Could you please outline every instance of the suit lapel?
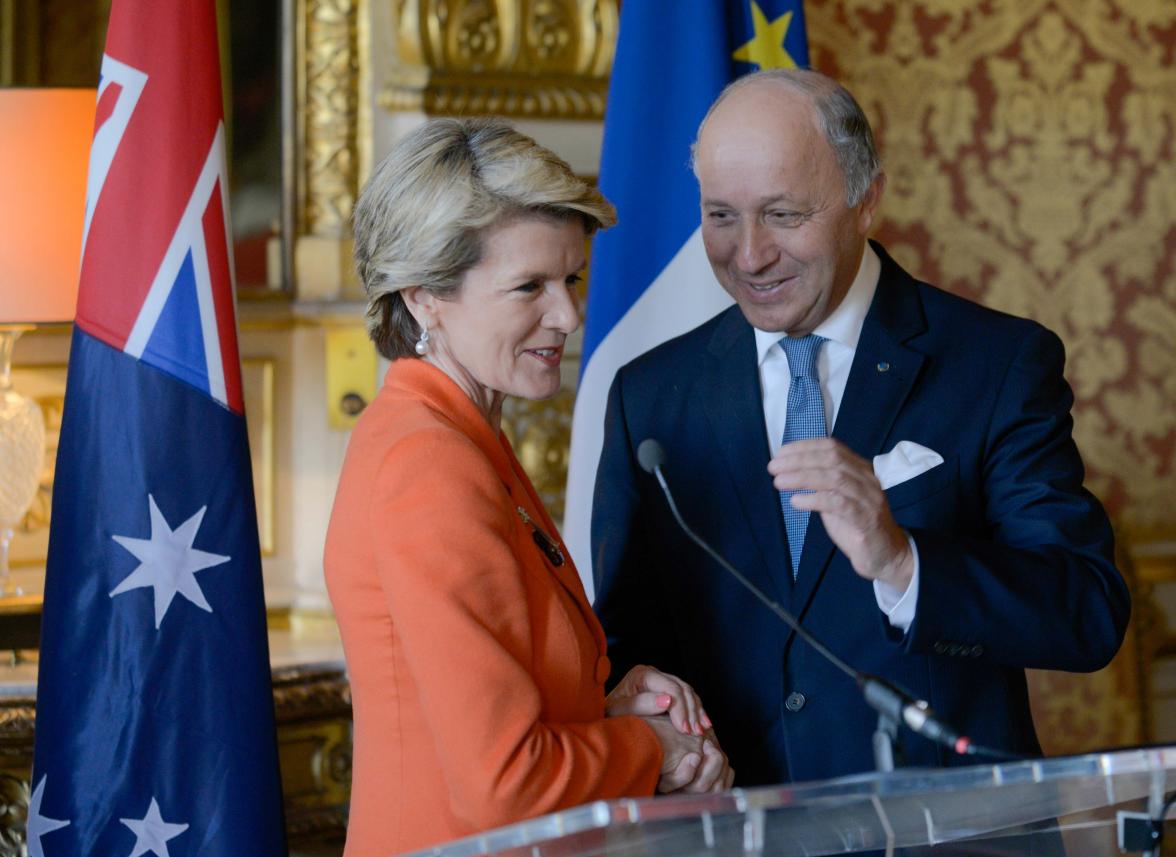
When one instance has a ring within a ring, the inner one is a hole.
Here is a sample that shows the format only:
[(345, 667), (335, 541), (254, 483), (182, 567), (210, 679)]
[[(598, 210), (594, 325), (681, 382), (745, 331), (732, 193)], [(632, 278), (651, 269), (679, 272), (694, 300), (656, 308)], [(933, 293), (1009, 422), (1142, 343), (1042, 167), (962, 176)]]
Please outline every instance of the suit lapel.
[(779, 498), (767, 471), (768, 447), (753, 332), (737, 307), (732, 307), (716, 330), (709, 349), (714, 360), (698, 386), (700, 405), (710, 423), (711, 436), (716, 439), (750, 532), (759, 550), (764, 568), (758, 575), (750, 569), (744, 570), (774, 591), (777, 600), (792, 587), (787, 541), (779, 508)]
[[(914, 280), (894, 262), (878, 244), (872, 244), (882, 263), (878, 286), (863, 327), (832, 435), (868, 461), (880, 453), (893, 424), (916, 382), (926, 357), (905, 343), (926, 329), (926, 322)], [(796, 615), (802, 616), (827, 571), (834, 547), (818, 515), (812, 515), (809, 522), (796, 585), (792, 593), (792, 609)]]
[(506, 484), (514, 502), (525, 507), (533, 522), (546, 536), (556, 540), (566, 560), (558, 566), (549, 561), (545, 564), (551, 575), (563, 588), (573, 601), (594, 638), (598, 651), (603, 655), (607, 647), (606, 638), (602, 627), (588, 600), (578, 572), (572, 560), (568, 549), (529, 477), (517, 458), (505, 434), (500, 437), (500, 444), (509, 462), (513, 475), (513, 481)]

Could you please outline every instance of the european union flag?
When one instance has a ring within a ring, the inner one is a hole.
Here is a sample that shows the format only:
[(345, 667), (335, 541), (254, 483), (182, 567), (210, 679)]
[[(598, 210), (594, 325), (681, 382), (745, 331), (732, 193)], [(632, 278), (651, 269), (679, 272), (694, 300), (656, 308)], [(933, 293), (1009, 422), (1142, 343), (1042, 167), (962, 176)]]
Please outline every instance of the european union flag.
[(702, 247), (697, 184), (689, 165), (689, 148), (712, 100), (736, 77), (758, 69), (809, 66), (802, 0), (737, 0), (687, 4), (665, 0), (622, 3), (619, 38), (606, 111), (600, 189), (618, 207), (619, 225), (597, 237), (592, 262), (579, 385), (574, 413), (564, 536), (591, 598), (593, 591), (589, 537), (592, 497), (603, 434), (603, 418), (609, 387), (618, 368), (653, 347), (695, 327), (731, 303), (714, 278)]
[(238, 358), (229, 234), (220, 71), (213, 0), (114, 0), (103, 61), (88, 184), (79, 298), (57, 464), (44, 601), (33, 784), (27, 832), (30, 855), (285, 854), (259, 546)]

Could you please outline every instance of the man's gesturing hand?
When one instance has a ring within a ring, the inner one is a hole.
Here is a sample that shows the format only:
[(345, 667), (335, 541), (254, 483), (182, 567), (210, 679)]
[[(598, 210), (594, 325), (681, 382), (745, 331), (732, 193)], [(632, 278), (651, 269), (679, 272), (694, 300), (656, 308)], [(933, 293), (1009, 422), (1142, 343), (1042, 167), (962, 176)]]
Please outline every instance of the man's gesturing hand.
[(792, 442), (781, 447), (768, 466), (775, 487), (782, 491), (807, 491), (790, 497), (793, 508), (819, 513), (825, 529), (833, 543), (849, 560), (859, 576), (889, 584), (900, 592), (906, 590), (914, 571), (914, 560), (906, 534), (893, 519), (884, 493), (870, 463), (833, 438), (819, 438)]

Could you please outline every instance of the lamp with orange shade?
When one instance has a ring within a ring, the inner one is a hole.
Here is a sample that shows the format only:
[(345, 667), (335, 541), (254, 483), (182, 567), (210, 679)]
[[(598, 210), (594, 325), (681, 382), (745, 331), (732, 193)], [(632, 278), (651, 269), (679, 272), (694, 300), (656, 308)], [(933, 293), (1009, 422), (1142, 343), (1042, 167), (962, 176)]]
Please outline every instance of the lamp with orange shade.
[(14, 527), (23, 519), (37, 491), (44, 457), (44, 422), (38, 405), (12, 388), (11, 361), (16, 338), (37, 324), (68, 322), (74, 317), (85, 206), (87, 165), (95, 113), (95, 89), (62, 89), (0, 88), (0, 589), (10, 595), (8, 553)]

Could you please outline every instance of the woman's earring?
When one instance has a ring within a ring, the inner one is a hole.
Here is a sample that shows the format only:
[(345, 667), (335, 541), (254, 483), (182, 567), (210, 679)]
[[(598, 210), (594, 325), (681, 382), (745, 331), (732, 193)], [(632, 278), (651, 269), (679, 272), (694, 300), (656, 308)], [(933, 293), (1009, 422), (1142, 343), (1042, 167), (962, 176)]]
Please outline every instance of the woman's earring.
[(414, 346), (414, 350), (418, 355), (423, 356), (427, 353), (429, 346), (429, 334), (427, 326), (422, 323), (420, 336)]

